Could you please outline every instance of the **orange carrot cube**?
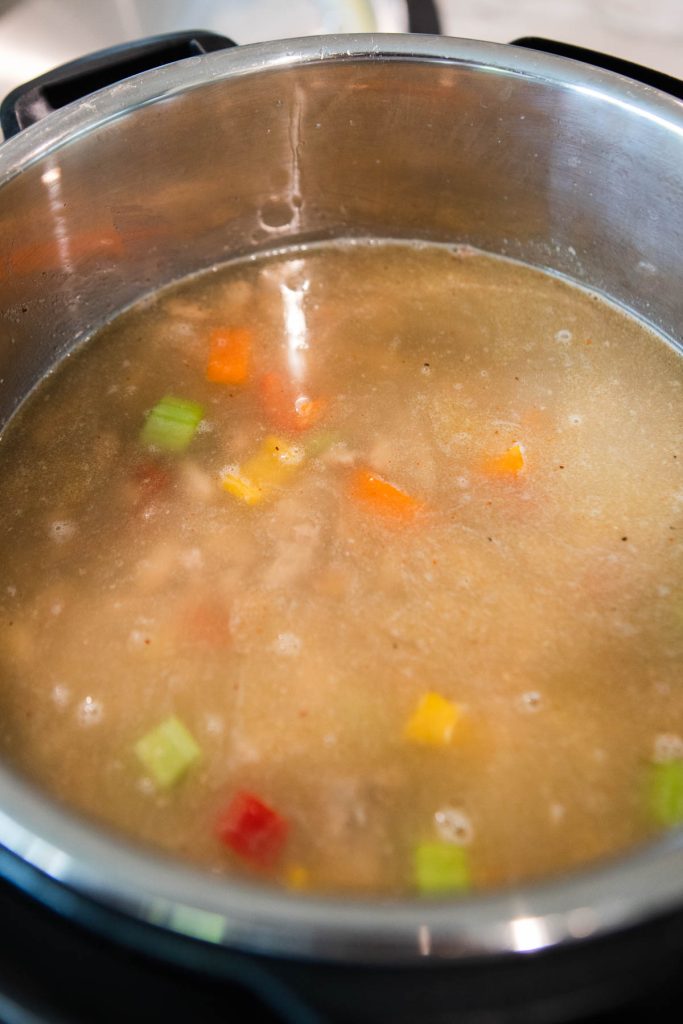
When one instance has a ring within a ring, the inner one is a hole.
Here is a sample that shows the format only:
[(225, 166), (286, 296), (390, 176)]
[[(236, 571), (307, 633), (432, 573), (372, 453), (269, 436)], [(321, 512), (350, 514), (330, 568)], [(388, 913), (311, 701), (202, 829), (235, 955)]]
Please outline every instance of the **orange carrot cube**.
[(384, 479), (376, 473), (366, 469), (360, 469), (354, 473), (351, 483), (351, 496), (369, 509), (379, 515), (405, 522), (411, 521), (423, 507), (421, 502)]
[(246, 382), (248, 374), (252, 336), (250, 330), (243, 328), (217, 328), (210, 334), (210, 350), (206, 373), (207, 380), (218, 383), (239, 384)]
[(319, 398), (314, 399), (301, 391), (283, 375), (271, 371), (260, 380), (259, 389), (262, 406), (271, 425), (286, 432), (297, 432), (307, 430), (320, 420), (326, 409), (327, 403), (325, 399)]
[(485, 462), (485, 470), (490, 476), (505, 477), (517, 477), (525, 468), (526, 464), (525, 451), (523, 446), (520, 442), (516, 442), (508, 449), (504, 453), (497, 455), (488, 457)]

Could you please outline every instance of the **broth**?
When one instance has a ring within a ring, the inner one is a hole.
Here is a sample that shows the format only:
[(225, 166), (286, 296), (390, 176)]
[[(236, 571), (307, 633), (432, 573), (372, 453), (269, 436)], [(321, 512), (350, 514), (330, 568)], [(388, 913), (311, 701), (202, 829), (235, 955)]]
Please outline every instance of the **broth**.
[(7, 760), (65, 804), (125, 833), (220, 874), (243, 874), (299, 889), (385, 895), (454, 893), (543, 877), (631, 847), (683, 818), (683, 589), (682, 364), (677, 351), (634, 319), (587, 291), (528, 267), (461, 248), (389, 242), (339, 242), (233, 263), (179, 284), (119, 316), (45, 381), (6, 430), (0, 448), (0, 482), (5, 510), (0, 538), (2, 749)]

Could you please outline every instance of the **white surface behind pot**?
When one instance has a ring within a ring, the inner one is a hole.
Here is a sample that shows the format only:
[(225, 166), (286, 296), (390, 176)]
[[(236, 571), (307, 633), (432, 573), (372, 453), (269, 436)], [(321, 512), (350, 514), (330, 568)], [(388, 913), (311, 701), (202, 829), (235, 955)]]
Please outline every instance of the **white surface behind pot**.
[[(101, 48), (144, 36), (190, 28), (209, 30), (230, 36), (240, 43), (323, 33), (368, 31), (403, 32), (409, 27), (406, 0), (292, 0), (285, 4), (278, 0), (0, 0), (0, 96), (55, 66)], [(683, 78), (683, 0), (551, 0), (436, 0), (445, 35), (504, 42), (526, 35), (543, 36), (610, 53)]]

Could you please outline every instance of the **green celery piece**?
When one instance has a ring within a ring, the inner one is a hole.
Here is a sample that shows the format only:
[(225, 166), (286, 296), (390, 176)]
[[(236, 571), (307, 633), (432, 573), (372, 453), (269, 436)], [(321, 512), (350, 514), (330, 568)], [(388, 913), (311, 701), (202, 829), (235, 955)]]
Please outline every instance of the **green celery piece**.
[(182, 452), (188, 447), (204, 414), (203, 408), (199, 403), (171, 396), (165, 396), (150, 410), (139, 437), (144, 444), (152, 445), (167, 451)]
[(225, 920), (221, 915), (176, 903), (171, 909), (171, 925), (172, 929), (203, 940), (207, 942), (216, 943), (220, 942), (225, 932)]
[(683, 760), (677, 759), (655, 764), (650, 766), (650, 787), (649, 791), (650, 809), (653, 817), (656, 822), (663, 826), (672, 827), (683, 823)]
[(200, 749), (190, 732), (176, 716), (170, 716), (139, 740), (134, 748), (138, 757), (160, 788), (168, 788), (181, 779), (187, 770), (200, 756)]
[(418, 890), (425, 895), (438, 895), (447, 893), (464, 892), (470, 888), (470, 873), (467, 852), (461, 847), (446, 843), (434, 842), (425, 842), (418, 845), (415, 851), (415, 880)]
[(305, 448), (306, 452), (309, 457), (314, 457), (322, 454), (332, 446), (339, 441), (339, 437), (336, 433), (329, 431), (321, 431), (308, 438), (305, 444)]

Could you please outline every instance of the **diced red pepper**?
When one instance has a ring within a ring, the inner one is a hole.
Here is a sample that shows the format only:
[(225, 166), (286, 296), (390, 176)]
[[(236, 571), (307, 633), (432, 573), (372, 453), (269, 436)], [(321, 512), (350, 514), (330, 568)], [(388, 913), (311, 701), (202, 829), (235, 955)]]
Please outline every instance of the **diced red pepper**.
[(219, 648), (229, 646), (231, 638), (230, 617), (228, 610), (219, 602), (213, 602), (209, 600), (204, 600), (189, 606), (183, 620), (179, 624), (179, 629), (185, 629), (189, 640), (195, 643), (202, 644), (211, 648)]
[(286, 820), (256, 796), (246, 791), (238, 791), (218, 821), (216, 831), (219, 839), (234, 852), (254, 866), (264, 868), (274, 865), (280, 857), (285, 845), (289, 827)]
[(130, 477), (130, 494), (134, 508), (138, 511), (144, 508), (161, 496), (167, 489), (171, 482), (171, 475), (169, 471), (153, 460), (149, 459), (139, 463), (133, 467)]

